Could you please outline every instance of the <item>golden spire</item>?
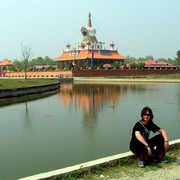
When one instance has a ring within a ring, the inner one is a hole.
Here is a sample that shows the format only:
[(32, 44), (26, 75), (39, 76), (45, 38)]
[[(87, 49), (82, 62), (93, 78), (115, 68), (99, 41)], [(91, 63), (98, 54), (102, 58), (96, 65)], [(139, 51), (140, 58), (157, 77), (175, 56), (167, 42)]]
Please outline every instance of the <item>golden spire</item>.
[(91, 18), (91, 13), (89, 13), (88, 18), (88, 27), (92, 27)]

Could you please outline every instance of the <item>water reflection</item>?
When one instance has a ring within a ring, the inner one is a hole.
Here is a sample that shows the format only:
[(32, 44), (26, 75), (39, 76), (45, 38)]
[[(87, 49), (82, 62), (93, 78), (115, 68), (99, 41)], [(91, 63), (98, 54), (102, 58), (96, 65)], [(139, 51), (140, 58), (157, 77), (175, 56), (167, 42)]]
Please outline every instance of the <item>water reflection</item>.
[(91, 120), (95, 120), (97, 117), (98, 112), (103, 108), (116, 108), (118, 103), (124, 96), (126, 94), (129, 92), (138, 92), (136, 93), (147, 91), (147, 93), (151, 95), (155, 90), (152, 85), (142, 84), (141, 85), (137, 84), (118, 84), (120, 85), (114, 84), (63, 84), (61, 87), (61, 91), (58, 95), (58, 97), (62, 100), (63, 100), (65, 107), (66, 105), (69, 109), (69, 110), (73, 107), (71, 106), (79, 107), (81, 108), (84, 114), (84, 120), (86, 121)]
[(24, 124), (25, 130), (31, 130), (32, 128), (31, 120), (30, 113), (28, 107), (28, 102), (26, 99), (25, 106), (24, 119), (23, 117), (24, 121)]
[(35, 94), (31, 95), (23, 96), (8, 98), (0, 98), (0, 107), (7, 106), (14, 104), (16, 104), (29, 101), (33, 101), (38, 99), (45, 98), (52, 95), (56, 94), (58, 92), (45, 92), (47, 93)]
[[(61, 86), (61, 90), (58, 94), (59, 99), (64, 102), (64, 106), (68, 107), (69, 111), (73, 110), (78, 111), (82, 111), (83, 120), (83, 124), (84, 130), (85, 128), (88, 133), (91, 140), (94, 134), (94, 130), (97, 126), (98, 121), (104, 120), (105, 122), (106, 117), (104, 117), (105, 112), (109, 112), (113, 117), (113, 114), (118, 112), (118, 117), (122, 116), (126, 116), (128, 119), (130, 115), (133, 122), (132, 115), (133, 113), (139, 116), (139, 112), (143, 106), (149, 105), (151, 107), (156, 111), (158, 109), (162, 110), (162, 104), (166, 104), (170, 103), (177, 104), (173, 101), (174, 97), (167, 97), (168, 89), (170, 94), (171, 91), (176, 91), (176, 86), (171, 84), (159, 84), (147, 83), (149, 84), (144, 83), (140, 84), (140, 83), (135, 84), (131, 83), (119, 84), (93, 84), (85, 83), (83, 84), (64, 84)], [(126, 114), (129, 107), (131, 108), (131, 113)], [(169, 108), (164, 105), (163, 108)], [(178, 83), (177, 88), (180, 87)], [(109, 120), (112, 120), (111, 116)], [(126, 108), (126, 103), (128, 105)]]
[(81, 85), (77, 84), (66, 84), (62, 85), (60, 93), (58, 95), (59, 98), (63, 101), (65, 106), (67, 106), (70, 111), (74, 107), (76, 111), (80, 108), (82, 110), (83, 118), (83, 127), (87, 130), (89, 135), (91, 140), (93, 135), (93, 130), (96, 125), (98, 117), (98, 115), (104, 107), (105, 108), (110, 108), (114, 109), (117, 106), (119, 99), (123, 98), (124, 94), (127, 92), (128, 88), (127, 86), (119, 85), (120, 86), (115, 85), (99, 84), (85, 84)]
[[(97, 121), (99, 114), (104, 112), (102, 111), (106, 110), (111, 109), (115, 111), (118, 107), (119, 102), (130, 92), (137, 92), (137, 93), (145, 91), (148, 85), (142, 84), (89, 84), (64, 84), (61, 86), (61, 90), (58, 96), (67, 108), (68, 107), (69, 111), (71, 111), (71, 109), (75, 109), (75, 111), (79, 111), (79, 109), (81, 109), (83, 116), (83, 126), (88, 132), (90, 138), (91, 140), (94, 133), (94, 128), (96, 127)], [(152, 85), (149, 89), (150, 91), (154, 91)]]
[[(129, 151), (129, 143), (132, 128), (135, 122), (139, 120), (140, 116), (140, 111), (144, 105), (149, 105), (153, 110), (155, 116), (154, 121), (168, 131), (169, 140), (173, 140), (179, 138), (180, 131), (179, 127), (180, 119), (180, 98), (180, 84), (135, 84), (122, 84), (63, 84), (59, 93), (55, 95), (30, 101), (24, 99), (22, 103), (13, 104), (8, 106), (0, 107), (1, 118), (0, 123), (0, 130), (1, 134), (0, 139), (1, 145), (0, 158), (3, 163), (0, 164), (0, 179), (14, 179), (65, 167), (92, 160), (124, 152)], [(9, 173), (10, 168), (15, 170)]]
[(85, 84), (81, 85), (75, 84), (66, 84), (62, 85), (61, 91), (58, 95), (61, 100), (63, 100), (64, 104), (70, 109), (75, 105), (76, 108), (79, 107), (82, 109), (84, 116), (84, 121), (94, 121), (97, 119), (97, 115), (100, 110), (105, 107), (108, 108), (114, 108), (116, 107), (119, 100), (119, 99), (123, 98), (124, 94), (126, 93), (128, 88), (127, 86), (108, 85), (100, 84), (102, 85), (94, 84)]

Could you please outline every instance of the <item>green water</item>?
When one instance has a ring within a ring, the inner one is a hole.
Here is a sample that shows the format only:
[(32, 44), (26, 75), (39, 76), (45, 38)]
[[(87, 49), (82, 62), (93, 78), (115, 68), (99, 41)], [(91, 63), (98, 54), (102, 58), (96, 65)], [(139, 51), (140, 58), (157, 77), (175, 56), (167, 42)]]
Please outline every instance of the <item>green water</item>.
[(7, 180), (11, 180), (61, 168), (119, 153), (129, 151), (129, 142), (131, 134), (131, 130), (134, 123), (140, 119), (140, 112), (143, 107), (147, 105), (152, 108), (155, 116), (154, 121), (161, 127), (167, 130), (169, 135), (169, 140), (180, 139), (180, 84), (88, 84), (67, 84), (62, 86), (61, 90), (58, 94), (36, 100), (0, 107), (0, 142), (1, 146), (0, 151), (0, 179)]

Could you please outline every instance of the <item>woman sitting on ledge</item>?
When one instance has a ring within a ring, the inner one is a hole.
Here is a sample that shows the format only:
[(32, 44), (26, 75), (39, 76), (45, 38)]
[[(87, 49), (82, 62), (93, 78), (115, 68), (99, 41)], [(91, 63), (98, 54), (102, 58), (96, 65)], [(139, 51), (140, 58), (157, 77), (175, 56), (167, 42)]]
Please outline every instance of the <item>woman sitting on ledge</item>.
[[(141, 117), (142, 119), (135, 124), (132, 131), (132, 137), (130, 143), (130, 150), (134, 153), (138, 155), (138, 166), (141, 167), (145, 167), (145, 163), (152, 161), (159, 161), (164, 163), (168, 161), (166, 160), (165, 155), (165, 151), (169, 149), (169, 145), (168, 138), (166, 131), (157, 126), (153, 121), (153, 113), (150, 107), (144, 107), (141, 112)], [(155, 136), (150, 139), (149, 138), (150, 131), (154, 132), (154, 133), (158, 132), (161, 133)]]

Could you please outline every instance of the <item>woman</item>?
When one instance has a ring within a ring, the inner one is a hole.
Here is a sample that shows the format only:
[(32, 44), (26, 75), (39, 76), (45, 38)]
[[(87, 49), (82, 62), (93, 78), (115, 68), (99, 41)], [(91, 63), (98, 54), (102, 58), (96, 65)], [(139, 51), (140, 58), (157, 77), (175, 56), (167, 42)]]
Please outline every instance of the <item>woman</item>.
[[(153, 113), (150, 107), (144, 107), (141, 112), (141, 120), (137, 122), (133, 128), (131, 141), (130, 142), (130, 150), (134, 153), (138, 155), (138, 166), (141, 167), (145, 167), (145, 163), (151, 160), (164, 162), (164, 163), (168, 161), (165, 158), (165, 150), (169, 150), (169, 146), (168, 137), (166, 131), (157, 126), (153, 121)], [(158, 132), (161, 133), (155, 136), (150, 139), (149, 138), (150, 131), (154, 132), (154, 133)]]

